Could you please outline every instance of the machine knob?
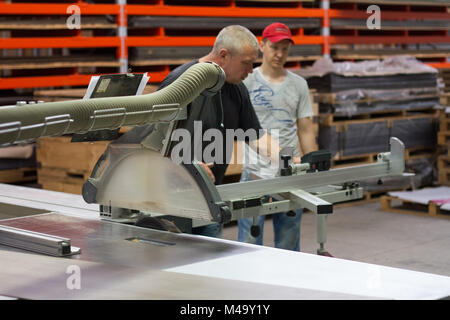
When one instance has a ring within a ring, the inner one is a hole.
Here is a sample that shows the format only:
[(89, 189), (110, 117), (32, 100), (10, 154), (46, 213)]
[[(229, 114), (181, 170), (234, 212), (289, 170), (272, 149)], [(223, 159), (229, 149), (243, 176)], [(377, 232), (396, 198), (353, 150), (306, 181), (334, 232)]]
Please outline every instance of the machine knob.
[(291, 161), (291, 156), (286, 154), (283, 154), (282, 156), (281, 154), (282, 166), (280, 170), (280, 175), (283, 176), (288, 176), (292, 175), (292, 168), (289, 164), (290, 159)]
[(286, 214), (288, 217), (295, 217), (296, 216), (296, 212), (295, 212), (291, 210), (289, 211), (287, 211)]
[(252, 225), (250, 230), (251, 232), (252, 237), (256, 238), (259, 237), (260, 233), (260, 229), (259, 225)]

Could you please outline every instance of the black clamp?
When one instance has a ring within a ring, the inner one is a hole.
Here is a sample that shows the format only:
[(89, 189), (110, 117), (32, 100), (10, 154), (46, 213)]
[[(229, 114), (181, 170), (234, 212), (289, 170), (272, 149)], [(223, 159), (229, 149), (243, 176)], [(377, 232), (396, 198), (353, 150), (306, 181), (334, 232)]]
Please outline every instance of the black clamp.
[(283, 148), (280, 152), (280, 157), (281, 161), (280, 162), (280, 176), (291, 176), (293, 172), (292, 166), (289, 163), (292, 158), (293, 158), (293, 154), (294, 148), (290, 147), (286, 147), (288, 148)]
[(324, 171), (329, 170), (331, 165), (331, 152), (328, 150), (317, 150), (319, 151), (314, 151), (307, 154), (302, 157), (301, 162), (302, 163), (309, 163), (310, 165), (310, 169), (306, 172)]

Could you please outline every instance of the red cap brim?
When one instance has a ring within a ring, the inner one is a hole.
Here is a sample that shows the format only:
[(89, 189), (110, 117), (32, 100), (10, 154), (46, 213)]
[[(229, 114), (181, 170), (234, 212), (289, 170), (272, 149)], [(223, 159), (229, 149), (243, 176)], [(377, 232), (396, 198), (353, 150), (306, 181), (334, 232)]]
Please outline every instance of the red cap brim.
[(267, 37), (271, 42), (276, 43), (283, 40), (287, 39), (290, 40), (291, 43), (294, 44), (294, 41), (289, 36), (283, 35), (274, 35), (276, 36)]

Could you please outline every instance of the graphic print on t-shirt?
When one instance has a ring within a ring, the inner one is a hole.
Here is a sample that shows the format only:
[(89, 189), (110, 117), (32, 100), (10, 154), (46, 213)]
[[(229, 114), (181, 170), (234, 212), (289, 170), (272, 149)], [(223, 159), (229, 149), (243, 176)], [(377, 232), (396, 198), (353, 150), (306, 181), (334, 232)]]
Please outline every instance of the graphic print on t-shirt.
[(278, 108), (272, 104), (272, 100), (271, 97), (273, 97), (275, 93), (271, 88), (262, 82), (258, 80), (256, 80), (258, 84), (255, 89), (249, 91), (250, 95), (252, 98), (252, 102), (256, 112), (258, 113), (258, 108), (263, 108), (262, 112), (266, 114), (270, 114), (273, 119), (279, 122), (285, 123), (294, 124), (292, 117), (287, 110)]

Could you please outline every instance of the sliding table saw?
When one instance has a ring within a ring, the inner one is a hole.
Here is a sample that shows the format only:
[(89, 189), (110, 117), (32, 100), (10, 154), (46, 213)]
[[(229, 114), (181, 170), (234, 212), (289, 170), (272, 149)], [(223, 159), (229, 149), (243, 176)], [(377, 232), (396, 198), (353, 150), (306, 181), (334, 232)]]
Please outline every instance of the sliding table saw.
[[(22, 298), (43, 299), (268, 299), (438, 299), (450, 296), (450, 277), (441, 276), (295, 252), (182, 233), (138, 227), (132, 223), (143, 217), (176, 217), (192, 219), (195, 223), (225, 223), (242, 218), (306, 208), (317, 214), (319, 253), (323, 253), (326, 239), (326, 216), (332, 213), (332, 203), (361, 198), (363, 194), (358, 181), (404, 174), (404, 146), (397, 138), (391, 138), (389, 152), (379, 154), (377, 163), (338, 169), (312, 170), (318, 164), (313, 160), (297, 165), (284, 162), (283, 169), (289, 173), (275, 178), (215, 186), (199, 164), (176, 164), (169, 158), (170, 138), (178, 120), (186, 117), (185, 106), (200, 94), (212, 95), (219, 91), (224, 81), (224, 71), (214, 63), (200, 63), (193, 66), (171, 85), (153, 94), (133, 97), (99, 98), (0, 108), (0, 145), (29, 141), (45, 136), (118, 129), (122, 126), (154, 124), (154, 130), (141, 144), (111, 143), (83, 187), (83, 197), (44, 190), (4, 185), (0, 185), (0, 202), (4, 211), (17, 211), (15, 216), (0, 221), (0, 295)], [(265, 195), (272, 195), (277, 201), (263, 202)]]

